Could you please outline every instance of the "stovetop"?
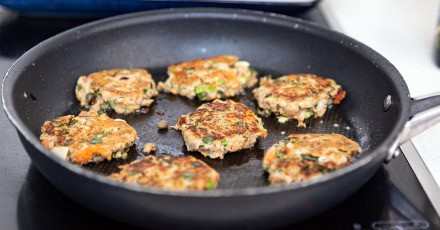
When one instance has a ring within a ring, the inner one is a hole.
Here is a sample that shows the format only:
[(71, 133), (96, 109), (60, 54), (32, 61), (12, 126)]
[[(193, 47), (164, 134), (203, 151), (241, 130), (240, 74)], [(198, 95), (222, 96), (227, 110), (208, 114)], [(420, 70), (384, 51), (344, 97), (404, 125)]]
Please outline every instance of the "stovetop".
[[(75, 203), (56, 190), (38, 171), (31, 163), (24, 149), (19, 141), (16, 131), (8, 121), (4, 112), (0, 110), (0, 129), (2, 133), (0, 140), (0, 229), (100, 229), (109, 228), (136, 229), (135, 227), (123, 225), (116, 220), (109, 220)], [(403, 154), (382, 167), (369, 182), (358, 191), (342, 203), (322, 214), (303, 222), (284, 227), (287, 229), (440, 229), (440, 219)], [(19, 56), (42, 40), (62, 31), (89, 21), (84, 19), (58, 19), (24, 18), (0, 9), (0, 74), (4, 75), (9, 67)], [(308, 11), (293, 16), (318, 23), (324, 26), (329, 26), (318, 8), (314, 8)]]

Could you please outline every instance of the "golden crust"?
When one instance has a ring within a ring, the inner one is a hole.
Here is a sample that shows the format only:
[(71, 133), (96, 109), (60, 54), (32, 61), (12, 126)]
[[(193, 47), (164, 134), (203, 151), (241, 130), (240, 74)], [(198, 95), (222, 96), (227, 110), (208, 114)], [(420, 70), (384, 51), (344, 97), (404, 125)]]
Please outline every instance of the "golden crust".
[(263, 161), (263, 167), (269, 174), (269, 180), (271, 184), (286, 184), (309, 179), (351, 164), (353, 157), (362, 151), (359, 144), (339, 134), (292, 134), (285, 139), (278, 142), (269, 148), (266, 152)]
[(147, 157), (119, 167), (122, 169), (119, 173), (114, 173), (109, 176), (109, 178), (119, 181), (129, 183), (135, 183), (141, 185), (154, 187), (162, 189), (183, 191), (186, 190), (196, 190), (200, 191), (205, 190), (212, 190), (216, 188), (221, 175), (205, 163), (191, 156), (182, 157), (162, 156), (147, 156)]
[(78, 79), (76, 88), (75, 90), (77, 98), (82, 106), (95, 110), (104, 110), (108, 108), (113, 108), (117, 114), (127, 114), (132, 113), (144, 106), (149, 106), (155, 101), (151, 98), (158, 95), (155, 83), (150, 74), (144, 69), (113, 69), (111, 70), (105, 70), (98, 72), (92, 73), (87, 76), (82, 76)]
[(200, 59), (168, 66), (168, 72), (169, 78), (164, 82), (159, 82), (158, 87), (160, 90), (192, 99), (197, 96), (199, 100), (207, 101), (222, 98), (233, 97), (243, 90), (244, 87), (250, 87), (256, 84), (257, 80), (257, 75), (256, 71), (249, 67), (249, 63), (244, 61), (239, 61), (238, 57), (229, 55), (219, 56), (204, 59)]
[(258, 103), (259, 107), (267, 111), (273, 112), (277, 115), (288, 119), (293, 118), (297, 120), (299, 127), (305, 127), (304, 120), (313, 117), (323, 117), (329, 104), (339, 104), (341, 100), (345, 97), (345, 91), (334, 80), (310, 74), (292, 74), (273, 79), (269, 77), (261, 79), (259, 88), (253, 90), (253, 94)]
[(63, 146), (68, 148), (67, 159), (74, 163), (82, 165), (92, 162), (97, 162), (114, 158), (125, 158), (127, 154), (126, 152), (134, 143), (138, 138), (137, 134), (135, 129), (122, 120), (109, 118), (106, 114), (98, 115), (96, 111), (92, 110), (90, 111), (83, 111), (77, 116), (72, 115), (62, 116), (50, 121), (46, 121), (41, 128), (41, 134), (40, 139), (42, 143), (47, 149), (51, 150), (55, 147), (59, 147)]
[(267, 136), (267, 131), (262, 125), (262, 121), (246, 105), (230, 100), (223, 101), (216, 100), (211, 103), (205, 103), (192, 113), (180, 117), (176, 125), (177, 129), (181, 130), (188, 150), (191, 151), (199, 151), (202, 155), (222, 159), (227, 152), (233, 152), (252, 147), (258, 138)]

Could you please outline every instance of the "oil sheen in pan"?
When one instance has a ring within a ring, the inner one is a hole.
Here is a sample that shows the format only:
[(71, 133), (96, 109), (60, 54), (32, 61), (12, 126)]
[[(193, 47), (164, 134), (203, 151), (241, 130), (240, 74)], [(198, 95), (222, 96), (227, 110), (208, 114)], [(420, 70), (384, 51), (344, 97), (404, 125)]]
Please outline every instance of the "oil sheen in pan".
[[(268, 131), (268, 137), (265, 139), (259, 139), (253, 148), (226, 154), (224, 160), (206, 158), (197, 152), (187, 152), (183, 139), (180, 132), (173, 129), (171, 127), (167, 130), (159, 130), (157, 127), (157, 122), (164, 119), (168, 121), (172, 127), (180, 116), (194, 111), (202, 102), (181, 97), (165, 93), (160, 93), (150, 108), (147, 113), (125, 115), (109, 114), (112, 118), (120, 118), (125, 120), (137, 130), (139, 138), (135, 145), (130, 150), (127, 160), (117, 160), (107, 161), (96, 164), (88, 164), (83, 167), (102, 174), (109, 175), (110, 173), (119, 171), (118, 166), (146, 156), (142, 151), (142, 148), (145, 143), (155, 143), (158, 148), (157, 155), (165, 154), (176, 155), (184, 154), (193, 156), (204, 161), (220, 173), (221, 177), (218, 188), (233, 188), (256, 187), (268, 185), (267, 176), (262, 167), (262, 159), (264, 155), (264, 151), (277, 141), (282, 139), (288, 135), (294, 133), (338, 133), (357, 141), (357, 136), (355, 131), (350, 124), (342, 115), (337, 106), (329, 109), (323, 117), (310, 120), (306, 122), (308, 128), (298, 128), (296, 121), (290, 121), (283, 124), (278, 123), (274, 116), (263, 118), (264, 126)], [(245, 104), (255, 112), (257, 108), (257, 104), (252, 95), (252, 89), (247, 89), (244, 95), (239, 95), (231, 99)], [(166, 74), (163, 68), (155, 71), (148, 69), (152, 74), (156, 82), (166, 80)], [(67, 113), (76, 114), (79, 112), (78, 104)]]

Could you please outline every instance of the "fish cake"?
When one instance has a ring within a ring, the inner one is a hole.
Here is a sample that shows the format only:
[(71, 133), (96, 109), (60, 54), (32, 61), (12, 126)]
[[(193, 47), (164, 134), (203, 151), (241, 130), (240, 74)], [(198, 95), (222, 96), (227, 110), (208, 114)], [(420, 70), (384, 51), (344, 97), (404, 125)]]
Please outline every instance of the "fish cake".
[(136, 130), (123, 120), (119, 119), (113, 119), (104, 114), (100, 115), (94, 110), (83, 111), (77, 116), (72, 115), (62, 116), (50, 121), (46, 121), (41, 128), (40, 140), (46, 148), (57, 154), (61, 154), (63, 158), (80, 165), (90, 163), (96, 163), (105, 160), (110, 160), (116, 158), (126, 159), (128, 149), (133, 145), (138, 138)]
[(298, 120), (298, 127), (306, 127), (304, 120), (314, 117), (322, 117), (325, 113), (329, 104), (338, 104), (344, 99), (346, 92), (333, 79), (324, 78), (311, 74), (292, 74), (273, 79), (270, 77), (261, 78), (259, 87), (253, 90), (254, 96), (258, 103), (258, 106), (263, 110), (263, 114), (268, 115), (275, 113), (278, 117), (279, 122), (283, 123), (292, 118)]
[(266, 151), (263, 161), (263, 167), (269, 174), (269, 181), (271, 185), (282, 184), (288, 184), (313, 178), (321, 175), (349, 165), (357, 154), (361, 153), (361, 148), (359, 144), (340, 134), (293, 134), (282, 140), (276, 143)]
[(210, 103), (206, 103), (202, 105), (193, 112), (189, 114), (181, 116), (178, 120), (175, 128), (181, 131), (188, 151), (198, 151), (203, 155), (212, 158), (218, 158), (222, 159), (227, 152), (233, 152), (252, 147), (260, 136), (264, 138), (267, 136), (267, 131), (263, 126), (261, 119), (254, 114), (254, 112), (245, 105), (231, 100), (222, 101), (218, 99)]
[(140, 185), (154, 187), (162, 189), (182, 191), (189, 190), (197, 191), (212, 190), (216, 188), (220, 177), (219, 173), (202, 161), (190, 156), (182, 157), (164, 156), (155, 156), (151, 155), (144, 158), (119, 167), (122, 168), (120, 172), (111, 174), (109, 178), (122, 182), (139, 184)]
[(152, 98), (158, 95), (155, 83), (151, 75), (144, 69), (113, 69), (111, 70), (105, 70), (98, 72), (92, 73), (87, 76), (82, 76), (78, 79), (75, 91), (77, 99), (80, 101), (80, 105), (95, 110), (100, 111), (101, 114), (107, 109), (112, 108), (117, 114), (128, 114), (137, 111), (142, 107), (149, 107), (154, 101)]
[(229, 55), (219, 56), (204, 59), (200, 59), (168, 66), (168, 72), (169, 78), (164, 82), (159, 82), (158, 85), (159, 90), (186, 97), (192, 99), (196, 97), (200, 100), (204, 101), (208, 101), (216, 99), (232, 97), (243, 91), (243, 88), (254, 86), (257, 82), (257, 72), (251, 68), (249, 63), (245, 61), (239, 61), (239, 57)]

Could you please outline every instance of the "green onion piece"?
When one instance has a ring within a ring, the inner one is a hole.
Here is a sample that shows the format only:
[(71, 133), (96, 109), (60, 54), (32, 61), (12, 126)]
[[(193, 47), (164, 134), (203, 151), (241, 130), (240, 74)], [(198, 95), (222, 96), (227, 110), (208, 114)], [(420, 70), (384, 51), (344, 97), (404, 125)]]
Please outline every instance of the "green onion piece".
[(210, 135), (205, 135), (202, 139), (202, 140), (204, 144), (208, 144), (212, 143), (215, 139), (214, 136)]
[(109, 100), (111, 101), (108, 101), (108, 104), (111, 108), (114, 104), (114, 101), (113, 100)]
[(204, 100), (207, 96), (208, 95), (208, 91), (211, 92), (216, 92), (216, 87), (211, 85), (202, 85), (195, 88), (195, 92), (197, 96), (200, 100)]
[(224, 141), (221, 141), (222, 146), (226, 147), (227, 145), (228, 147), (228, 143), (227, 140), (222, 140)]
[(189, 180), (191, 180), (196, 176), (195, 173), (192, 173), (184, 172), (182, 175), (184, 179)]
[(244, 75), (241, 75), (238, 77), (240, 82), (245, 83), (248, 81), (248, 77)]
[(276, 154), (278, 158), (281, 158), (285, 156), (285, 153), (282, 151), (277, 151)]
[(213, 181), (209, 181), (208, 184), (207, 189), (210, 190), (214, 190), (216, 186), (215, 187), (215, 183)]
[(202, 120), (198, 119), (195, 121), (195, 126), (197, 126), (201, 121)]
[(102, 140), (99, 138), (93, 138), (88, 142), (91, 144), (97, 144), (102, 143)]
[(314, 114), (313, 110), (310, 110), (310, 109), (306, 111), (305, 114), (305, 119), (311, 118)]
[(314, 156), (306, 154), (301, 154), (302, 159), (305, 160), (316, 162), (317, 161), (319, 157)]
[(72, 119), (69, 123), (70, 126), (75, 124), (77, 121), (76, 119)]
[(102, 109), (97, 112), (99, 116), (100, 115), (105, 114), (105, 110)]
[(101, 132), (95, 132), (92, 134), (96, 136), (97, 135), (102, 135), (106, 132), (102, 131), (99, 131)]
[(280, 123), (284, 123), (289, 120), (289, 118), (280, 116), (279, 118), (278, 116), (278, 122)]
[(222, 86), (226, 85), (226, 81), (225, 80), (222, 80), (218, 81), (219, 86), (220, 85), (224, 85)]
[(100, 89), (98, 89), (94, 91), (94, 94), (102, 96), (99, 90)]
[(205, 92), (201, 92), (196, 94), (198, 99), (200, 100), (204, 100), (207, 96), (208, 94)]
[(78, 91), (80, 91), (82, 88), (83, 87), (79, 84), (77, 84), (76, 89)]

